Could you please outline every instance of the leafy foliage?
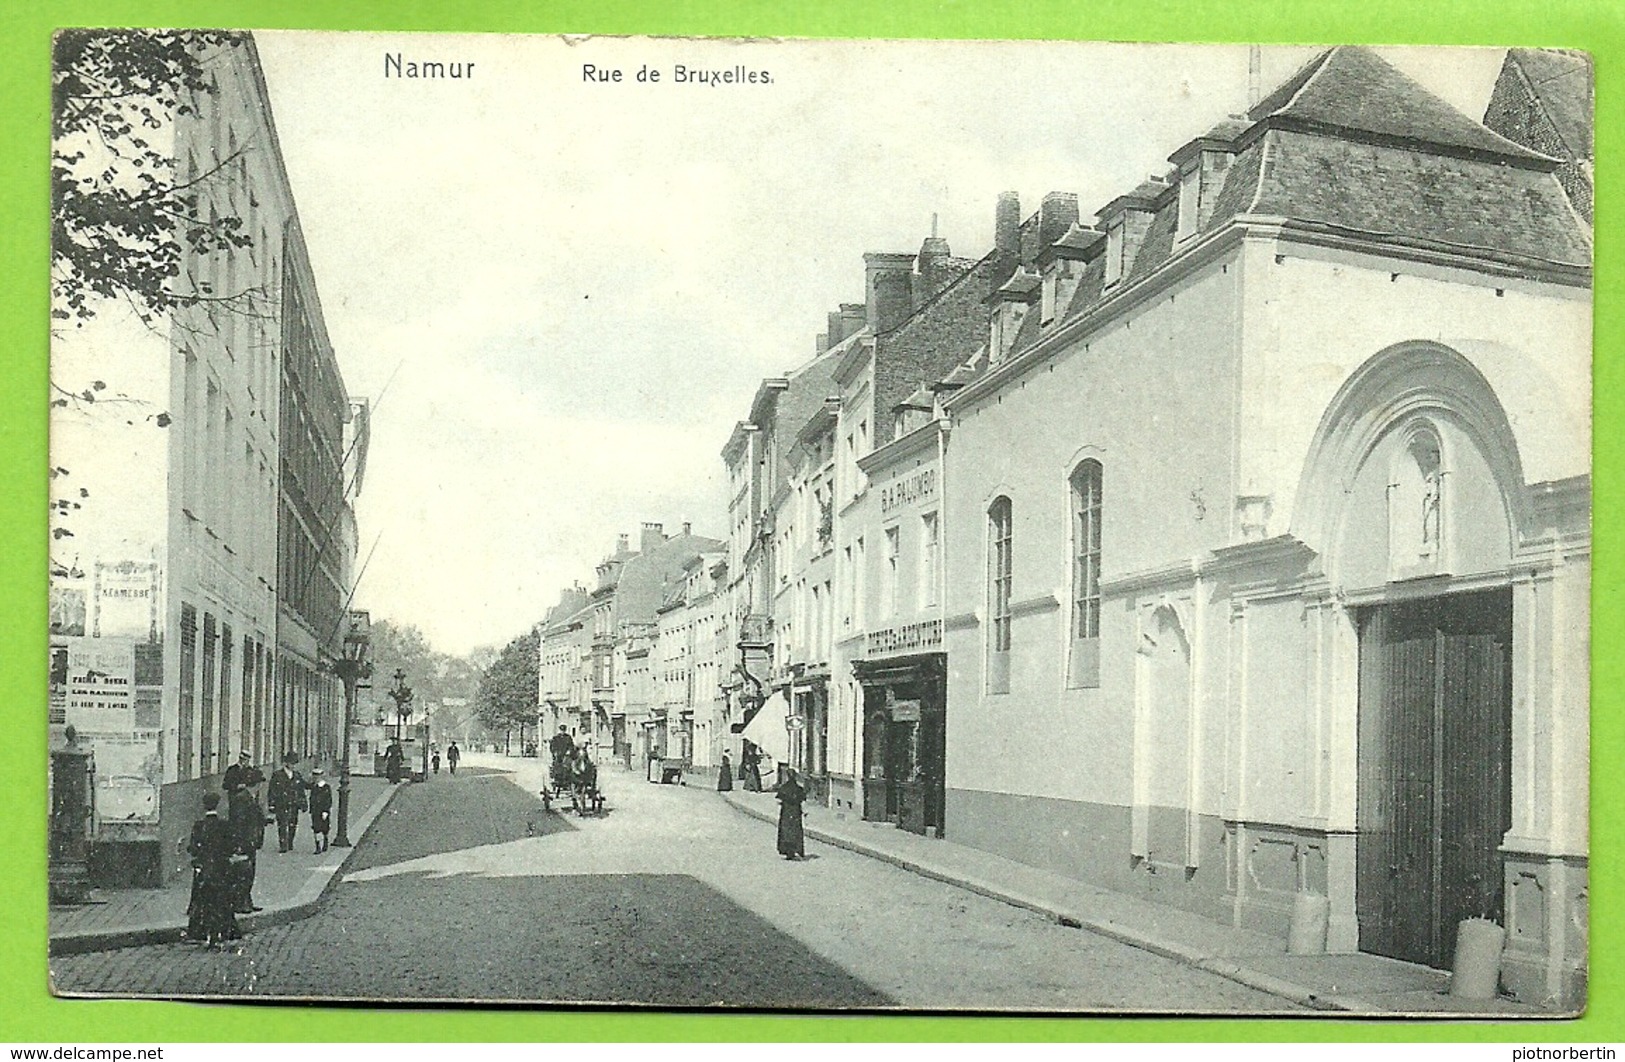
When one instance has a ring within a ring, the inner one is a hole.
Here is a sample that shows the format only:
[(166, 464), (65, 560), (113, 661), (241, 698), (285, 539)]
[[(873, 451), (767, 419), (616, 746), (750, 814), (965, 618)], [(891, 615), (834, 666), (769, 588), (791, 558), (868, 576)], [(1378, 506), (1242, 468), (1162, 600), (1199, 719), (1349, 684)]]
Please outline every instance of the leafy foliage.
[(526, 728), (536, 725), (538, 710), (539, 666), (539, 629), (534, 629), (510, 641), (485, 671), (474, 702), (477, 715), (489, 731), (505, 733), (517, 729), (523, 734)]
[(421, 630), (414, 625), (401, 625), (385, 619), (374, 621), (371, 630), (371, 658), (373, 665), (373, 689), (371, 698), (385, 713), (385, 721), (393, 723), (393, 704), (385, 693), (397, 668), (405, 672), (414, 693), (413, 705), (416, 710), (431, 708), (435, 713), (436, 741), (443, 736), (467, 740), (475, 736), (472, 727), (454, 711), (439, 707), (444, 699), (463, 699), (472, 702), (481, 683), (483, 655), (478, 651), (465, 658), (439, 652), (433, 648)]
[(182, 275), (183, 250), (202, 255), (248, 247), (252, 242), (239, 219), (205, 194), (211, 181), (236, 164), (247, 143), (227, 157), (209, 160), (200, 173), (176, 175), (177, 160), (168, 145), (177, 122), (199, 115), (199, 98), (216, 92), (204, 61), (213, 51), (244, 46), (241, 34), (202, 31), (62, 30), (54, 39), (52, 99), (52, 255), (53, 319), (85, 321), (96, 313), (96, 297), (124, 300), (144, 322), (175, 308), (240, 299), (243, 293), (213, 291), (208, 283)]

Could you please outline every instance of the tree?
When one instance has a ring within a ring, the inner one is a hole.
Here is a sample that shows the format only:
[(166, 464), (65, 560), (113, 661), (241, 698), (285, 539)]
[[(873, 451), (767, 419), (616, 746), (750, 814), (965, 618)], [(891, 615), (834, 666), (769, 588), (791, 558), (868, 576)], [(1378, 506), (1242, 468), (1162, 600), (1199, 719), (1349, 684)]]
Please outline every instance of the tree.
[[(246, 140), (235, 152), (206, 161), (198, 171), (179, 175), (171, 141), (177, 122), (199, 115), (199, 101), (217, 92), (206, 65), (211, 54), (245, 45), (244, 35), (226, 32), (68, 29), (57, 32), (53, 42), (52, 95), (51, 244), (52, 319), (81, 327), (111, 300), (125, 304), (148, 327), (164, 312), (189, 307), (245, 313), (263, 313), (263, 291), (220, 292), (183, 268), (187, 259), (249, 247), (252, 241), (223, 195), (210, 194), (251, 146)], [(89, 410), (117, 404), (146, 405), (99, 380), (64, 381), (52, 378), (53, 406)], [(52, 540), (74, 536), (66, 520), (83, 507), (90, 491), (67, 482), (68, 467), (51, 467)], [(127, 415), (165, 429), (171, 414), (158, 408)], [(52, 558), (51, 571), (56, 577), (79, 576), (77, 562)]]
[[(54, 38), (52, 100), (52, 317), (81, 324), (97, 313), (98, 298), (123, 300), (145, 323), (172, 309), (210, 304), (241, 308), (247, 305), (247, 292), (216, 292), (209, 283), (184, 272), (185, 251), (200, 256), (251, 246), (251, 238), (220, 196), (207, 194), (214, 180), (236, 166), (248, 143), (223, 157), (206, 160), (198, 172), (178, 174), (176, 154), (167, 145), (177, 122), (198, 114), (201, 98), (217, 92), (206, 66), (207, 56), (221, 49), (243, 47), (241, 34), (203, 31), (62, 30)], [(95, 400), (75, 388), (60, 397)]]
[[(436, 712), (444, 699), (473, 700), (484, 674), (468, 659), (436, 651), (421, 630), (414, 625), (379, 619), (372, 624), (371, 659), (373, 663), (374, 687), (373, 700), (392, 711), (384, 695), (397, 668), (403, 671), (414, 690), (413, 703), (419, 711)], [(436, 732), (448, 732), (456, 719), (436, 719)], [(388, 715), (385, 720), (393, 723), (393, 715)]]
[(490, 732), (508, 735), (516, 728), (523, 744), (526, 728), (536, 723), (538, 711), (540, 629), (534, 629), (510, 641), (486, 670), (475, 698), (475, 711)]

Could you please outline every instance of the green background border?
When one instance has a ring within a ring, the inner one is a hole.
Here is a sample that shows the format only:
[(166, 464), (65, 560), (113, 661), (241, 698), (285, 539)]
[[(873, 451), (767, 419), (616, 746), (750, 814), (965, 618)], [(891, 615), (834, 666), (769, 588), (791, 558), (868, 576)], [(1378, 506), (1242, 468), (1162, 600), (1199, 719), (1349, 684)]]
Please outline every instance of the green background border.
[[(0, 16), (0, 298), (0, 502), (5, 549), (0, 551), (0, 713), (0, 776), (9, 792), (0, 819), (0, 1041), (348, 1040), (717, 1039), (872, 1040), (1435, 1040), (1536, 1041), (1625, 1040), (1620, 888), (1621, 783), (1616, 754), (1622, 727), (1616, 711), (1624, 656), (1613, 649), (1621, 625), (1619, 540), (1621, 447), (1612, 428), (1622, 405), (1622, 370), (1610, 355), (1623, 334), (1617, 293), (1625, 98), (1619, 90), (1625, 42), (1618, 0), (1433, 1), (1389, 0), (1202, 3), (1197, 0), (1101, 0), (1090, 4), (1042, 0), (855, 0), (775, 6), (749, 0), (565, 0), (528, 6), (514, 0), (299, 0), (295, 2), (89, 2), (30, 5), (14, 0)], [(278, 28), (843, 37), (1036, 38), (1100, 40), (1541, 45), (1583, 48), (1595, 54), (1597, 75), (1596, 449), (1595, 480), (1594, 668), (1592, 848), (1603, 856), (1593, 869), (1592, 996), (1587, 1016), (1573, 1023), (959, 1018), (727, 1015), (609, 1011), (433, 1011), (258, 1007), (52, 999), (46, 988), (44, 835), (45, 729), (40, 723), (45, 681), (48, 41), (53, 27), (73, 25), (218, 26)]]

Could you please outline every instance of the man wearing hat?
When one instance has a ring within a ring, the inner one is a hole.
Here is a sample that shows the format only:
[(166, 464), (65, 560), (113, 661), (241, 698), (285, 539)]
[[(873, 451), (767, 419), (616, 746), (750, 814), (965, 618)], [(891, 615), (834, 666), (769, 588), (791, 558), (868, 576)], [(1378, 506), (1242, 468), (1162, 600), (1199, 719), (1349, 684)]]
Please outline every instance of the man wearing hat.
[(283, 766), (272, 775), (268, 790), (268, 803), (270, 811), (277, 821), (279, 838), (279, 852), (285, 854), (293, 850), (299, 814), (305, 807), (306, 783), (296, 769), (299, 757), (296, 753), (288, 752), (283, 757)]
[(309, 806), (312, 828), (315, 838), (315, 853), (320, 854), (328, 850), (328, 838), (330, 823), (330, 815), (333, 804), (333, 794), (322, 767), (316, 767), (313, 771), (309, 794)]

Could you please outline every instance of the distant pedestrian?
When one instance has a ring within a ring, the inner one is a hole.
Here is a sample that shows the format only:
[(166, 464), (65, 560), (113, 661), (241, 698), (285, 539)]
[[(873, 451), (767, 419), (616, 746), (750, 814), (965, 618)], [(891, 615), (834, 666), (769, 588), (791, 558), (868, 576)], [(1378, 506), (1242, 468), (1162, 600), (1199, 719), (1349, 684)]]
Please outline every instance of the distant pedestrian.
[(456, 774), (461, 754), (457, 744), (454, 739), (450, 744), (446, 754), (449, 771), (452, 776)]
[(741, 778), (742, 786), (746, 791), (759, 792), (763, 791), (760, 770), (761, 753), (755, 744), (746, 739), (743, 748), (741, 762)]
[(402, 779), (404, 755), (399, 743), (392, 742), (388, 748), (385, 755), (386, 776), (391, 785), (398, 784)]
[(722, 756), (717, 785), (717, 792), (731, 792), (733, 788), (733, 777), (729, 754), (724, 752)]
[(220, 794), (210, 790), (203, 797), (204, 815), (194, 822), (188, 846), (193, 868), (193, 881), (186, 938), (213, 946), (241, 936), (236, 924), (233, 897), (233, 861), (242, 858), (237, 854), (230, 824), (219, 815)]
[(431, 760), (432, 770), (435, 775), (439, 775), (441, 763), (441, 754), (437, 748), (431, 755)]
[(331, 813), (333, 802), (333, 792), (322, 768), (318, 767), (312, 771), (312, 780), (309, 792), (309, 807), (312, 829), (315, 836), (315, 853), (320, 854), (328, 851)]
[(806, 790), (799, 784), (794, 769), (786, 769), (785, 780), (775, 790), (780, 807), (777, 844), (779, 853), (788, 859), (797, 860), (804, 858), (803, 803), (806, 797)]
[(288, 752), (283, 756), (283, 766), (273, 774), (268, 787), (268, 807), (278, 826), (279, 852), (285, 854), (293, 851), (300, 813), (306, 808), (306, 782), (296, 769), (299, 757), (296, 753)]
[(265, 818), (254, 796), (238, 781), (228, 794), (228, 821), (234, 857), (231, 861), (230, 887), (231, 905), (235, 913), (246, 914), (261, 910), (252, 900), (252, 892), (257, 870), (257, 852), (264, 844)]

